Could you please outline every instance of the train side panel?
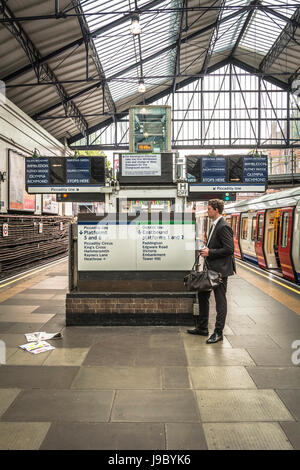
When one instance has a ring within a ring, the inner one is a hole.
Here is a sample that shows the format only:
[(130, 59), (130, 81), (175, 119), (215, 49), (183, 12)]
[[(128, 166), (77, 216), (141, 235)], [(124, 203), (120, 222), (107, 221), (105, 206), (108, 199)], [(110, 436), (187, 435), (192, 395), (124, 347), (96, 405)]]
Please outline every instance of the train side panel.
[(256, 227), (256, 213), (246, 212), (241, 214), (241, 218), (240, 241), (240, 245), (242, 258), (246, 261), (252, 262), (253, 263), (258, 264), (257, 256), (255, 249)]
[(294, 215), (294, 222), (292, 236), (292, 248), (291, 252), (292, 256), (292, 260), (295, 270), (296, 283), (300, 284), (300, 201), (298, 201), (296, 208), (295, 206)]
[(293, 226), (294, 218), (294, 207), (285, 207), (281, 209), (281, 219), (279, 237), (279, 255), (282, 273), (283, 277), (291, 281), (296, 282), (292, 259)]

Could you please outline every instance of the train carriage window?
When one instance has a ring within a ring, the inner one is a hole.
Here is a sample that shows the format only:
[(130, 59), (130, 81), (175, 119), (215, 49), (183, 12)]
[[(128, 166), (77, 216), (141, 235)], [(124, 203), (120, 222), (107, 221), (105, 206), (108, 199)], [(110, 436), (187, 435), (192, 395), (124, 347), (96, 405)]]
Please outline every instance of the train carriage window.
[(259, 242), (261, 242), (263, 237), (263, 228), (264, 218), (264, 214), (260, 214), (258, 218), (258, 223), (257, 240)]
[(236, 238), (237, 226), (237, 216), (233, 216), (232, 219), (232, 227), (234, 238)]
[(242, 219), (242, 229), (241, 238), (243, 239), (247, 239), (248, 233), (248, 218), (247, 216), (243, 218)]
[(281, 247), (287, 247), (288, 245), (288, 240), (289, 222), (289, 214), (290, 213), (286, 212), (284, 213), (283, 214), (282, 223), (281, 242)]
[(252, 219), (251, 236), (251, 240), (254, 241), (256, 236), (256, 231), (257, 221), (256, 217), (253, 217)]

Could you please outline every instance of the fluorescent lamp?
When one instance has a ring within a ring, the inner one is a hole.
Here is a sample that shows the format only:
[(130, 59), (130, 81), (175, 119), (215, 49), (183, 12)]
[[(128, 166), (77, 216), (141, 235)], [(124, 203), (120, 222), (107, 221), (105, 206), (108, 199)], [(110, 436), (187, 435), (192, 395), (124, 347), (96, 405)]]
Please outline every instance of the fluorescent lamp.
[(139, 14), (138, 16), (137, 14), (132, 16), (132, 21), (130, 27), (130, 32), (135, 35), (141, 34), (141, 27), (139, 21)]
[(146, 87), (143, 79), (142, 78), (139, 82), (138, 91), (140, 93), (144, 93), (146, 91)]

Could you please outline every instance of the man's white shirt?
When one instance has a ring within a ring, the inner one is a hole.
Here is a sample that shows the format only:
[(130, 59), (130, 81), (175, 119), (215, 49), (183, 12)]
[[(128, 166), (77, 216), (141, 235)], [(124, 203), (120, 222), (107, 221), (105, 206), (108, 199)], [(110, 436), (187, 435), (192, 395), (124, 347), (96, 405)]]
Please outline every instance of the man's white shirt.
[(212, 229), (211, 229), (207, 243), (207, 247), (209, 243), (213, 233), (217, 224), (222, 217), (222, 215), (221, 215), (213, 222), (212, 227)]

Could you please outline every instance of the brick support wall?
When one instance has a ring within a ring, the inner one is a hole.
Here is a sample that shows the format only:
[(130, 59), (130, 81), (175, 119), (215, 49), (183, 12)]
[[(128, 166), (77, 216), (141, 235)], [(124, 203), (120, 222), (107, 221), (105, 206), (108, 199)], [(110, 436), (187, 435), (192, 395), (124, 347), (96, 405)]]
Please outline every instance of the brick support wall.
[(123, 324), (179, 324), (183, 319), (192, 320), (194, 297), (190, 295), (186, 296), (182, 295), (163, 297), (158, 295), (151, 297), (149, 294), (144, 297), (140, 294), (137, 296), (115, 296), (112, 292), (110, 296), (88, 296), (88, 294), (82, 295), (67, 295), (66, 304), (66, 310), (67, 324), (118, 324), (118, 320)]
[(152, 299), (130, 298), (111, 298), (107, 299), (101, 298), (69, 298), (66, 302), (66, 312), (69, 313), (132, 313), (192, 313), (193, 309), (193, 299), (170, 299), (156, 298)]

